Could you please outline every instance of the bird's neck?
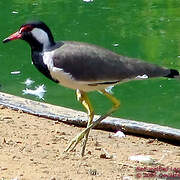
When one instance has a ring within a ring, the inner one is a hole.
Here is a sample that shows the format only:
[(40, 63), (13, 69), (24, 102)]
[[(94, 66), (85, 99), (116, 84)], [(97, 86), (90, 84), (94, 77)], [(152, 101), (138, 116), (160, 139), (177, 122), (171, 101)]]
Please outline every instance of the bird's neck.
[(40, 53), (44, 51), (44, 45), (39, 42), (35, 39), (31, 38), (30, 40), (28, 39), (26, 39), (26, 43), (27, 41), (29, 45), (30, 45), (31, 49), (32, 52), (36, 52)]
[(32, 59), (32, 61), (36, 68), (48, 78), (56, 82), (56, 80), (55, 80), (51, 77), (50, 72), (46, 64), (44, 63), (43, 58), (43, 53), (38, 51), (32, 50), (32, 55), (31, 53)]

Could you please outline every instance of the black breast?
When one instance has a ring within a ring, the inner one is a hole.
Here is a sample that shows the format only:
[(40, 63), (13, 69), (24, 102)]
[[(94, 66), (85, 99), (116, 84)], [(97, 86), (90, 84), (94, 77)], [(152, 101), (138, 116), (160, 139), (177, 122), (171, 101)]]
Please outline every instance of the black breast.
[(32, 59), (33, 63), (38, 70), (42, 73), (48, 78), (54, 81), (54, 82), (58, 82), (57, 80), (53, 79), (48, 68), (46, 64), (44, 64), (43, 59), (43, 58), (42, 54), (36, 51), (32, 51)]

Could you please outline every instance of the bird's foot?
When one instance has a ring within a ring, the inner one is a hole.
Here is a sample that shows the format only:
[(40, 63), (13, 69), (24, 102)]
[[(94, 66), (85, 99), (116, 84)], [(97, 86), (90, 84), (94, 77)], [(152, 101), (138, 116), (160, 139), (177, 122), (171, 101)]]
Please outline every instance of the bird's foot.
[(87, 133), (87, 129), (84, 130), (71, 140), (71, 141), (67, 147), (64, 152), (66, 152), (74, 150), (74, 149), (76, 146), (83, 138)]

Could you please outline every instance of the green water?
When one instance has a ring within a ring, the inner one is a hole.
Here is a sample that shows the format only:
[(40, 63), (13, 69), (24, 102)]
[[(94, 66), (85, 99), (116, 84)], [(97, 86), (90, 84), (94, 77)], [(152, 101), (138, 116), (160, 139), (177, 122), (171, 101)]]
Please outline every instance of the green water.
[[(72, 40), (88, 42), (99, 45), (126, 56), (142, 59), (146, 61), (171, 68), (180, 69), (180, 1), (178, 0), (118, 0), (94, 0), (93, 2), (87, 3), (82, 0), (52, 0), (47, 2), (40, 0), (9, 0), (11, 1), (0, 0), (0, 41), (17, 30), (19, 26), (28, 20), (37, 19), (45, 21), (51, 28), (56, 40)], [(121, 108), (113, 115), (118, 117), (170, 126), (176, 128), (180, 128), (180, 81), (173, 79), (168, 79), (161, 78), (149, 80), (137, 81), (133, 81), (116, 86), (113, 90), (115, 96), (121, 100)], [(28, 77), (36, 81), (32, 87), (42, 84), (45, 84), (47, 92), (45, 95), (45, 102), (75, 109), (84, 110), (80, 104), (76, 101), (75, 94), (73, 90), (58, 86), (39, 73), (31, 63), (30, 50), (29, 46), (24, 42), (19, 40), (6, 44), (0, 43), (0, 91), (36, 100), (38, 99), (30, 95), (23, 95), (22, 90), (26, 87), (23, 83)], [(108, 109), (112, 104), (100, 94), (92, 91), (89, 95), (97, 114), (100, 114)], [(18, 75), (11, 75), (10, 71), (16, 71), (18, 70), (22, 73)]]

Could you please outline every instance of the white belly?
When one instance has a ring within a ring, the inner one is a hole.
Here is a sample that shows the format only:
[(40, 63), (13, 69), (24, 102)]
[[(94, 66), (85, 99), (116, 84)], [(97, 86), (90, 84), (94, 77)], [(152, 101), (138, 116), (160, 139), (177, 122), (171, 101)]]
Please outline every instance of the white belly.
[[(54, 66), (50, 72), (51, 76), (55, 79), (58, 80), (61, 85), (72, 89), (77, 89), (87, 92), (87, 91), (102, 90), (106, 88), (111, 85), (104, 84), (97, 84), (98, 82), (86, 81), (78, 81), (73, 78), (71, 74), (67, 73), (66, 73), (61, 69), (55, 67)], [(98, 85), (92, 85), (95, 84), (96, 84)]]

